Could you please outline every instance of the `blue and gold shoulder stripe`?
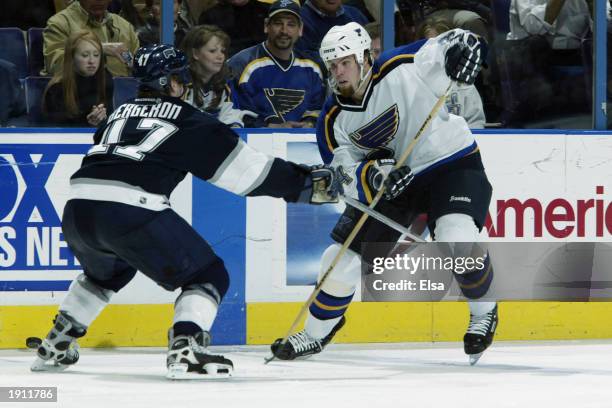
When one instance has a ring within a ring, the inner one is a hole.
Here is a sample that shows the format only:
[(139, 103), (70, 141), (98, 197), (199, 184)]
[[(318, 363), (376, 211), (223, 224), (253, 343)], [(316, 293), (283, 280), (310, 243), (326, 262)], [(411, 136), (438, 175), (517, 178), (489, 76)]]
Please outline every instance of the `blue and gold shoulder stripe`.
[(398, 47), (382, 53), (378, 59), (374, 62), (373, 73), (373, 79), (375, 85), (378, 82), (394, 69), (401, 65), (414, 62), (414, 54), (421, 47), (415, 48), (412, 43), (406, 46)]
[(338, 146), (334, 132), (334, 123), (341, 110), (341, 106), (337, 103), (336, 98), (331, 95), (327, 100), (322, 109), (317, 121), (317, 130), (316, 128), (317, 141), (321, 157), (324, 163), (329, 164), (333, 158), (333, 152)]

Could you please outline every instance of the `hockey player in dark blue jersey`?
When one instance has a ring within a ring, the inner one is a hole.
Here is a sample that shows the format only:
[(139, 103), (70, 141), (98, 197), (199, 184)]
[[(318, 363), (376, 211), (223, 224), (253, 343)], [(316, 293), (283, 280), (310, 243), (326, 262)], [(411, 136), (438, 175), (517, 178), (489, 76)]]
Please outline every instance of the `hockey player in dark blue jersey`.
[(176, 379), (232, 375), (233, 363), (224, 356), (209, 354), (210, 331), (219, 305), (229, 286), (229, 277), (222, 261), (203, 238), (170, 207), (168, 198), (176, 186), (188, 173), (241, 196), (272, 196), (295, 202), (319, 204), (337, 201), (336, 178), (331, 168), (302, 166), (263, 154), (249, 147), (227, 126), (181, 100), (188, 78), (187, 60), (183, 53), (171, 46), (159, 45), (141, 49), (135, 54), (134, 75), (140, 82), (139, 97), (128, 101), (116, 109), (95, 133), (94, 144), (83, 159), (82, 166), (71, 178), (71, 193), (63, 213), (62, 226), (66, 241), (83, 266), (84, 272), (75, 279), (62, 303), (51, 330), (38, 349), (32, 371), (63, 369), (79, 360), (77, 339), (85, 335), (88, 327), (108, 303), (112, 296), (130, 282), (138, 270), (168, 290), (182, 289), (175, 303), (174, 323), (170, 331), (167, 362), (169, 378)]

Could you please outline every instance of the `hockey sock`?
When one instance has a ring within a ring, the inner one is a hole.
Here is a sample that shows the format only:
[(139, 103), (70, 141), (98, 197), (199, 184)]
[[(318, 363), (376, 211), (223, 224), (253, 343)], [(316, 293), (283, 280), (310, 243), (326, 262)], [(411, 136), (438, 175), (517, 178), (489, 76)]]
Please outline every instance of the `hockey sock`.
[(491, 311), (496, 306), (496, 302), (492, 301), (488, 301), (468, 300), (468, 303), (470, 310), (471, 315), (477, 316), (481, 316)]
[(466, 273), (454, 273), (455, 278), (463, 294), (469, 299), (478, 299), (484, 296), (487, 292), (492, 282), (494, 273), (487, 253), (484, 257), (484, 261), (482, 263), (482, 267), (478, 267)]
[[(175, 335), (180, 334), (191, 334), (195, 326), (199, 327), (199, 331), (210, 331), (217, 313), (218, 305), (216, 298), (211, 295), (211, 288), (204, 288), (200, 285), (193, 284), (183, 288), (183, 291), (176, 301), (175, 306), (174, 325)], [(180, 330), (187, 330), (184, 333), (176, 332), (177, 328)]]
[(336, 297), (321, 291), (315, 299), (309, 309), (309, 314), (306, 321), (305, 328), (306, 333), (315, 338), (320, 339), (326, 337), (340, 320), (346, 311), (352, 299), (353, 295), (341, 297)]
[(114, 292), (110, 290), (102, 288), (89, 279), (85, 274), (81, 274), (72, 282), (67, 295), (59, 306), (59, 310), (69, 316), (79, 324), (88, 328), (95, 319), (108, 303)]

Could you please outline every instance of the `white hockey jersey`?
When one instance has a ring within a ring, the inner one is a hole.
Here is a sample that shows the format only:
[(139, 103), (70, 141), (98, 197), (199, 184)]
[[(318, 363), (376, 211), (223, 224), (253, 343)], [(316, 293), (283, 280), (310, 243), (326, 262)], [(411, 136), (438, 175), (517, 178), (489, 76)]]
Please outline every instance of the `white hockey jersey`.
[[(383, 53), (373, 66), (372, 75), (361, 104), (335, 94), (329, 97), (319, 118), (317, 129), (317, 138), (320, 152), (324, 162), (337, 166), (342, 165), (353, 182), (345, 189), (346, 193), (364, 202), (371, 202), (372, 193), (365, 184), (365, 173), (368, 167), (368, 161), (373, 158), (392, 157), (399, 159), (414, 138), (440, 96), (444, 94), (451, 80), (445, 73), (445, 55), (450, 39), (464, 30), (455, 29), (430, 40), (415, 54), (405, 54), (402, 47)], [(421, 136), (406, 163), (417, 176), (440, 165), (460, 158), (477, 150), (476, 142), (465, 120), (461, 117), (451, 114), (444, 105)]]

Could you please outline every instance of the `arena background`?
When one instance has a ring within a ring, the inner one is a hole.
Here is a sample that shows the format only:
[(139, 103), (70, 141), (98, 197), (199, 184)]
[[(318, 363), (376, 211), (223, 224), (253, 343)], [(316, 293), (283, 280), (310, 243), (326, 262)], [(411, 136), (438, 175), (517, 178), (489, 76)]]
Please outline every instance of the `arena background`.
[[(229, 268), (233, 280), (212, 331), (214, 344), (266, 344), (285, 333), (310, 291), (318, 270), (319, 255), (330, 241), (328, 233), (341, 206), (312, 207), (292, 205), (271, 198), (239, 198), (189, 176), (171, 197), (174, 208), (210, 242)], [(79, 165), (93, 138), (90, 129), (0, 129), (0, 348), (23, 348), (26, 336), (43, 336), (79, 266), (62, 239), (60, 219), (68, 191), (68, 178)], [(555, 241), (612, 242), (612, 208), (610, 199), (612, 167), (611, 132), (589, 131), (475, 131), (494, 190), (486, 239), (501, 241)], [(463, 333), (468, 315), (465, 302), (364, 303), (358, 297), (347, 313), (348, 325), (338, 334), (337, 342), (457, 341)], [(165, 346), (167, 329), (171, 323), (174, 294), (166, 292), (141, 275), (113, 299), (111, 304), (94, 323), (81, 344), (86, 347), (131, 346)], [(612, 338), (612, 327), (600, 324), (612, 313), (611, 302), (550, 302), (501, 302), (498, 340)], [(246, 130), (238, 132), (253, 146), (267, 153), (301, 162), (318, 162), (314, 134), (300, 130), (273, 134), (268, 130)], [(610, 282), (612, 274), (591, 278)]]

